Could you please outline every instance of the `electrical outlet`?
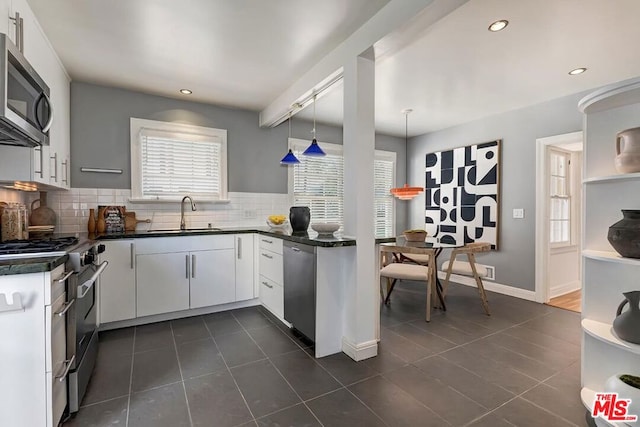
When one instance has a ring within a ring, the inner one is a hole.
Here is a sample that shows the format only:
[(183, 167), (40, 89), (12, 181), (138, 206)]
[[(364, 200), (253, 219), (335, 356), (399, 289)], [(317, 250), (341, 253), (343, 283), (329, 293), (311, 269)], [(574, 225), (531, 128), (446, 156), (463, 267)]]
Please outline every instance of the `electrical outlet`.
[(257, 210), (255, 209), (246, 209), (243, 211), (243, 215), (244, 219), (253, 219), (257, 218)]
[(516, 219), (523, 219), (524, 217), (524, 209), (522, 208), (514, 208), (513, 211), (513, 218)]

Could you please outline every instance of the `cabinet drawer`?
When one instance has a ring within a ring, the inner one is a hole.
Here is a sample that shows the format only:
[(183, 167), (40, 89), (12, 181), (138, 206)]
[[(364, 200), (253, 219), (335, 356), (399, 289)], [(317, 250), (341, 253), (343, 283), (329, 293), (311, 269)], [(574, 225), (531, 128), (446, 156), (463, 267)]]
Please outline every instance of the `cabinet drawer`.
[(51, 306), (45, 306), (46, 316), (46, 372), (51, 372), (55, 373), (64, 369), (64, 364), (66, 357), (66, 314), (60, 315), (55, 314), (64, 310), (66, 301), (66, 293), (62, 293)]
[(275, 282), (279, 285), (283, 285), (283, 259), (281, 254), (278, 254), (262, 248), (261, 247), (259, 257), (259, 271), (261, 275)]
[(279, 254), (283, 254), (283, 243), (282, 239), (274, 238), (269, 236), (259, 235), (260, 245), (260, 249), (266, 249), (275, 253)]
[(263, 305), (269, 309), (272, 313), (280, 318), (284, 318), (284, 302), (283, 287), (261, 275), (259, 280), (260, 284), (260, 299)]
[(46, 375), (47, 393), (46, 391), (47, 399), (47, 408), (51, 408), (51, 411), (47, 413), (47, 418), (51, 417), (52, 418), (47, 420), (47, 425), (52, 426), (57, 426), (67, 405), (67, 380), (66, 376), (61, 382), (56, 376), (62, 374), (62, 369), (61, 372), (48, 372)]

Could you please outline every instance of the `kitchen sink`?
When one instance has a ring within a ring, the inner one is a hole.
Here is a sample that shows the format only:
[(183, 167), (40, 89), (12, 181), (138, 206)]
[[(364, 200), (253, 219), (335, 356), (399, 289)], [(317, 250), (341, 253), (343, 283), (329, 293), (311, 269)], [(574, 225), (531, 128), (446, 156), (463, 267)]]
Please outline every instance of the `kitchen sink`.
[(202, 228), (187, 228), (183, 230), (179, 229), (180, 228), (172, 229), (153, 229), (147, 230), (147, 232), (152, 233), (187, 233), (191, 232), (212, 231), (222, 231), (222, 229), (213, 227), (206, 227)]

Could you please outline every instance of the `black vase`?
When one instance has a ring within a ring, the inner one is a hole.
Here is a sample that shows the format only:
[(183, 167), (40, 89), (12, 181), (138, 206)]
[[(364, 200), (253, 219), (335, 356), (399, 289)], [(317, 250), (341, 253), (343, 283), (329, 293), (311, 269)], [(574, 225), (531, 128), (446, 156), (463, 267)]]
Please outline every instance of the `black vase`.
[(305, 206), (295, 206), (290, 208), (290, 222), (293, 232), (306, 232), (309, 226), (310, 220), (310, 209)]
[(610, 226), (607, 237), (609, 242), (612, 246), (621, 256), (631, 258), (640, 258), (640, 210), (622, 210), (623, 215), (623, 219)]

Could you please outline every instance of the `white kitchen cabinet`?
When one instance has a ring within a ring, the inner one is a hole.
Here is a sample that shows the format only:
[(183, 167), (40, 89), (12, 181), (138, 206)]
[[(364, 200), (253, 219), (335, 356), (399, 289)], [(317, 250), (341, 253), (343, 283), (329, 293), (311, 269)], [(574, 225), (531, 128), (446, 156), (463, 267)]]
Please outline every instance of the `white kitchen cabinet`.
[(137, 317), (223, 304), (235, 301), (235, 258), (234, 235), (212, 235), (208, 236), (189, 236), (137, 239), (136, 273), (137, 291)]
[(241, 301), (256, 298), (255, 290), (254, 245), (254, 234), (240, 234), (235, 236), (235, 301)]
[(57, 426), (67, 402), (67, 380), (63, 375), (66, 369), (66, 335), (64, 314), (60, 315), (65, 305), (65, 284), (53, 281), (64, 275), (64, 266), (60, 266), (51, 272), (0, 276), (0, 295), (19, 295), (24, 305), (24, 310), (20, 309), (11, 311), (0, 310), (0, 349), (1, 359), (4, 366), (0, 391), (0, 426), (39, 426), (50, 427)]
[(15, 44), (15, 26), (11, 18), (18, 12), (23, 20), (23, 26), (24, 56), (50, 88), (50, 97), (54, 114), (52, 126), (49, 132), (49, 146), (40, 151), (33, 149), (34, 181), (64, 189), (70, 189), (70, 79), (57, 55), (30, 8), (26, 0), (11, 0), (11, 4), (8, 8), (9, 22), (8, 34)]
[(284, 318), (283, 265), (283, 255), (282, 257), (283, 244), (282, 240), (268, 236), (260, 236), (258, 261), (259, 265), (259, 292), (260, 302), (275, 315), (281, 319)]
[(137, 317), (166, 313), (189, 309), (190, 300), (189, 295), (189, 277), (191, 260), (188, 252), (182, 253), (169, 253), (136, 255), (136, 295)]
[(231, 267), (234, 263), (235, 254), (233, 249), (219, 249), (215, 250), (190, 252), (191, 261), (190, 276), (190, 308), (195, 308), (204, 307), (234, 302), (236, 297), (236, 284), (235, 269)]
[(124, 240), (103, 241), (105, 252), (100, 255), (101, 261), (108, 261), (109, 265), (100, 276), (99, 283), (99, 323), (106, 323), (136, 318), (136, 280), (135, 257), (135, 240)]

